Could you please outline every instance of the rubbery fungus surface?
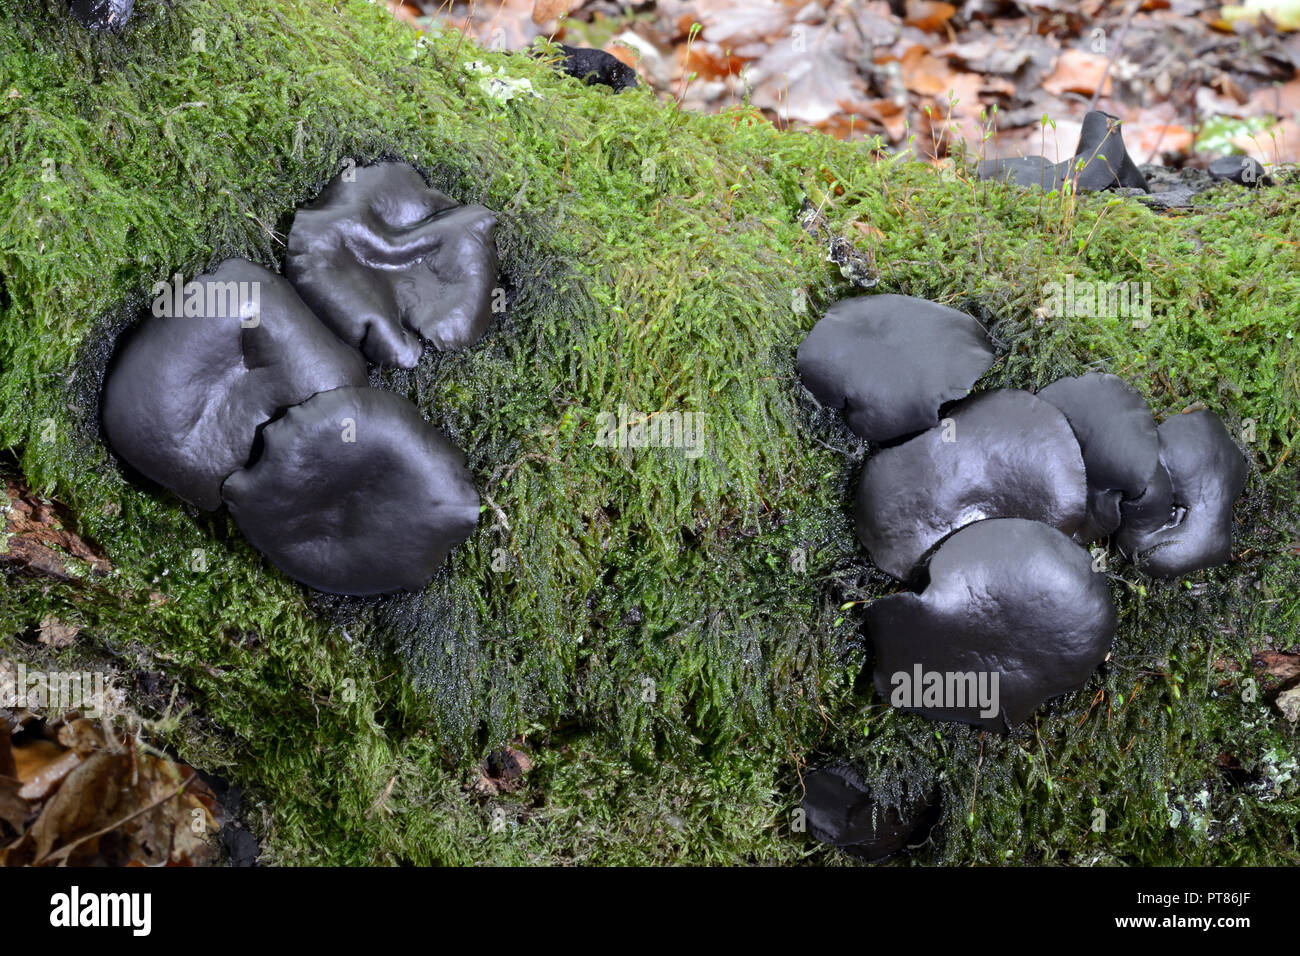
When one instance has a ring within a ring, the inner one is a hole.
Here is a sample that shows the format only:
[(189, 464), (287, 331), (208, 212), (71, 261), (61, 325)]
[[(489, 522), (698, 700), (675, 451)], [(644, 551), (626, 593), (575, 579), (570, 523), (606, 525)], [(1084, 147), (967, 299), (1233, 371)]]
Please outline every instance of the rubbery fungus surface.
[(427, 184), (415, 169), (403, 163), (383, 163), (340, 171), (315, 201), (297, 211), (288, 237), (285, 274), (316, 313), (343, 340), (360, 349), (371, 362), (413, 369), (422, 354), (422, 339), (443, 351), (463, 348), (479, 340), (490, 324), (499, 265), (494, 236), (496, 215), (480, 205), (460, 205)]
[(424, 588), (454, 546), (467, 538), (477, 523), (480, 500), (461, 453), (405, 399), (393, 393), (369, 388), (343, 388), (321, 393), (290, 409), (262, 430), (263, 451), (249, 467), (236, 472), (224, 483), (223, 496), (234, 518), (248, 539), (287, 575), (317, 590), (348, 595), (367, 595)]
[(855, 297), (834, 303), (798, 347), (797, 363), (802, 382), (822, 405), (844, 410), (846, 421), (855, 433), (866, 440), (885, 441), (932, 427), (938, 423), (938, 409), (946, 402), (965, 397), (972, 385), (993, 364), (994, 354), (987, 332), (972, 315), (940, 304), (904, 295), (885, 294)]
[(159, 284), (152, 313), (124, 337), (104, 382), (101, 407), (103, 431), (110, 447), (138, 472), (207, 511), (220, 507), (220, 483), (248, 461), (258, 428), (285, 406), (296, 404), (321, 391), (366, 382), (366, 368), (360, 354), (340, 341), (314, 316), (287, 281), (257, 264), (232, 258), (190, 283)]

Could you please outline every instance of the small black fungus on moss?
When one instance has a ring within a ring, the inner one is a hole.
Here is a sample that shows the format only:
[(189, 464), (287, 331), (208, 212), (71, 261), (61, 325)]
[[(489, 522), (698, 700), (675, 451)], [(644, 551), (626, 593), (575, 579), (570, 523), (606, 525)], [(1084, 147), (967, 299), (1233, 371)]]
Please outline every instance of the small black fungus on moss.
[(489, 327), (498, 275), (498, 258), (494, 238), (495, 214), (480, 205), (459, 205), (427, 184), (415, 169), (403, 163), (382, 163), (339, 172), (314, 202), (298, 210), (288, 237), (285, 273), (308, 304), (341, 339), (360, 349), (371, 362), (408, 368), (417, 366), (422, 350), (421, 337), (440, 350), (456, 350), (475, 343)]
[(1156, 577), (1168, 578), (1228, 562), (1231, 558), (1232, 506), (1244, 489), (1249, 471), (1244, 457), (1220, 419), (1210, 411), (1201, 410), (1169, 418), (1158, 427), (1160, 459), (1169, 481), (1167, 494), (1156, 494), (1154, 503), (1141, 514), (1146, 523), (1126, 519), (1117, 536), (1119, 547), (1142, 571)]
[(248, 462), (258, 427), (286, 406), (298, 403), (320, 391), (367, 382), (366, 368), (361, 356), (336, 338), (305, 305), (288, 282), (261, 266), (232, 258), (178, 290), (164, 287), (150, 316), (124, 337), (106, 375), (101, 405), (102, 424), (109, 447), (137, 471), (203, 509), (214, 510), (221, 505), (220, 488), (227, 476)]
[(940, 304), (903, 295), (888, 294), (855, 297), (834, 303), (798, 347), (797, 364), (802, 381), (822, 405), (844, 410), (847, 423), (860, 438), (881, 442), (936, 426), (939, 408), (947, 402), (965, 397), (974, 382), (992, 366), (994, 355), (987, 332), (974, 316)]
[(1095, 372), (1077, 377), (1060, 379), (1039, 391), (1039, 397), (1060, 409), (1066, 417), (1079, 443), (1086, 471), (1088, 490), (1088, 514), (1076, 537), (1082, 541), (1091, 541), (1111, 535), (1121, 524), (1121, 502), (1137, 500), (1159, 479), (1159, 444), (1154, 418), (1140, 394), (1117, 375)]
[(974, 522), (953, 534), (934, 552), (929, 565), (929, 581), (920, 593), (903, 592), (874, 602), (866, 611), (865, 630), (875, 652), (874, 684), (881, 695), (899, 709), (918, 712), (931, 719), (962, 721), (998, 731), (1020, 724), (1048, 699), (1080, 688), (1106, 657), (1118, 625), (1105, 574), (1094, 571), (1090, 554), (1063, 533), (1037, 521), (1011, 518)]
[(69, 10), (72, 16), (85, 27), (95, 30), (116, 30), (124, 27), (131, 15), (135, 0), (71, 0)]
[(902, 581), (910, 577), (926, 553), (948, 534), (972, 522), (990, 518), (1018, 517), (1042, 521), (1070, 535), (1080, 527), (1086, 515), (1086, 476), (1079, 445), (1063, 413), (1054, 406), (1022, 390), (1002, 389), (977, 394), (957, 405), (943, 423), (897, 446), (883, 449), (866, 461), (854, 503), (858, 537), (878, 567)]
[(424, 588), (454, 546), (467, 538), (477, 524), (480, 502), (462, 453), (421, 417), (418, 409), (403, 397), (379, 389), (349, 387), (323, 392), (290, 409), (262, 430), (262, 455), (226, 480), (222, 493), (236, 522), (253, 545), (289, 576), (317, 590), (338, 594), (369, 595)]
[(1046, 190), (1060, 189), (1068, 182), (1073, 182), (1077, 190), (1103, 190), (1118, 187), (1150, 191), (1144, 176), (1127, 152), (1122, 139), (1121, 124), (1118, 118), (1100, 111), (1090, 111), (1084, 118), (1079, 141), (1074, 156), (1060, 163), (1052, 164), (1042, 157), (1007, 158), (981, 161), (976, 170), (978, 179), (1008, 180), (1024, 187), (1040, 186)]
[(635, 70), (611, 54), (599, 49), (583, 48), (560, 44), (565, 57), (559, 64), (565, 73), (582, 80), (589, 85), (606, 85), (618, 92), (638, 86), (638, 80)]
[(847, 765), (836, 765), (808, 773), (804, 778), (805, 794), (802, 803), (809, 834), (818, 841), (839, 847), (849, 854), (869, 862), (879, 861), (912, 845), (923, 842), (939, 816), (938, 792), (905, 785), (901, 801), (891, 806), (878, 798), (855, 770)]
[(1215, 180), (1226, 181), (1252, 188), (1256, 188), (1270, 180), (1262, 164), (1253, 158), (1246, 156), (1224, 156), (1216, 159), (1209, 164), (1208, 172)]

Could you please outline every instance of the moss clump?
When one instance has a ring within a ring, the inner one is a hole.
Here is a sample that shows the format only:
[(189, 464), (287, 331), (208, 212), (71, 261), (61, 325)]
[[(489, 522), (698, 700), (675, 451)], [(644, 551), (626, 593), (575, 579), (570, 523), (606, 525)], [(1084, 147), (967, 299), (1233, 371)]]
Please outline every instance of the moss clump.
[[(140, 0), (131, 30), (97, 37), (68, 24), (51, 1), (18, 0), (0, 14), (0, 437), (31, 484), (64, 500), (116, 567), (108, 579), (64, 584), (10, 576), (0, 597), (0, 648), (33, 656), (25, 636), (46, 613), (83, 626), (78, 645), (59, 654), (111, 666), (183, 758), (248, 786), (269, 861), (293, 863), (837, 861), (790, 831), (802, 766), (849, 754), (884, 793), (913, 777), (939, 780), (946, 808), (936, 844), (911, 862), (1296, 862), (1300, 809), (1284, 768), (1295, 736), (1265, 701), (1241, 701), (1242, 672), (1216, 669), (1293, 634), (1300, 614), (1296, 476), (1300, 375), (1292, 336), (1300, 309), (1300, 198), (1293, 187), (1221, 192), (1193, 215), (1163, 219), (1129, 199), (1017, 193), (813, 134), (778, 131), (750, 109), (693, 117), (639, 89), (615, 95), (558, 75), (527, 56), (488, 53), (451, 34), (419, 38), (362, 0)], [(892, 589), (856, 549), (848, 516), (852, 481), (865, 448), (800, 396), (792, 354), (822, 307), (852, 289), (797, 218), (805, 196), (878, 268), (881, 288), (978, 310), (1006, 351), (981, 384), (1031, 387), (1096, 366), (1124, 375), (1164, 415), (1203, 400), (1239, 434), (1253, 428), (1252, 477), (1239, 512), (1237, 564), (1166, 585), (1115, 564), (1112, 583), (1123, 618), (1114, 658), (1082, 691), (1055, 702), (1006, 740), (894, 713), (854, 682), (864, 660), (855, 640), (859, 605)], [(94, 399), (109, 352), (155, 282), (238, 254), (275, 268), (288, 217), (348, 160), (406, 159), (452, 197), (498, 209), (509, 310), (479, 347), (374, 378), (410, 397), (466, 451), (486, 504), (481, 527), (425, 593), (365, 602), (312, 597), (274, 571), (222, 516), (201, 515), (126, 478), (99, 442)], [(596, 446), (597, 415), (630, 409), (701, 413), (708, 445), (701, 456)], [(1151, 322), (1035, 315), (1048, 281), (1150, 282), (1156, 305)], [(467, 792), (483, 753), (521, 737), (537, 765), (520, 791), (485, 802)], [(494, 101), (470, 59), (529, 81), (540, 96)], [(1256, 782), (1237, 785), (1217, 770), (1219, 754), (1234, 754)], [(1168, 825), (1179, 804), (1205, 826)], [(1094, 806), (1106, 810), (1106, 832), (1093, 832)]]

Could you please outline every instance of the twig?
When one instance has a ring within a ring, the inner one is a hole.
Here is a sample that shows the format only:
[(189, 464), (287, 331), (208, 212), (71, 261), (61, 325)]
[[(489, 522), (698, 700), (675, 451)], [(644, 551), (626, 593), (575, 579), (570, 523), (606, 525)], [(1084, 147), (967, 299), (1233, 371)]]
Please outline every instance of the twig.
[(1101, 77), (1089, 103), (1089, 111), (1095, 110), (1099, 99), (1108, 79), (1110, 71), (1122, 48), (1130, 23), (1141, 5), (1142, 0), (1133, 0), (1125, 15), (1118, 35), (1109, 55)]

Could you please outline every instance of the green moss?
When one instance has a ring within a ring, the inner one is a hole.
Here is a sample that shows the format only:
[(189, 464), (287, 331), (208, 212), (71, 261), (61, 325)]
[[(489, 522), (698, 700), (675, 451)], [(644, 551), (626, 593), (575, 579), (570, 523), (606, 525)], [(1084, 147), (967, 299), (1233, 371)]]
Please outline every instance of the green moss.
[[(778, 131), (750, 110), (690, 116), (642, 89), (618, 95), (559, 76), (526, 56), (487, 53), (454, 35), (417, 38), (369, 3), (298, 0), (140, 0), (134, 28), (96, 38), (56, 17), (57, 3), (19, 0), (0, 14), (0, 437), (31, 484), (63, 499), (116, 567), (110, 578), (71, 585), (9, 577), (0, 602), (0, 638), (12, 653), (35, 654), (22, 637), (47, 612), (84, 626), (75, 654), (109, 665), (182, 756), (248, 786), (269, 860), (290, 863), (834, 861), (790, 829), (802, 767), (850, 755), (888, 792), (907, 779), (938, 779), (945, 803), (939, 844), (910, 862), (1296, 862), (1297, 782), (1233, 785), (1215, 766), (1221, 752), (1275, 782), (1296, 739), (1264, 699), (1242, 702), (1239, 673), (1213, 667), (1296, 633), (1300, 560), (1286, 549), (1295, 536), (1300, 372), (1292, 338), (1300, 303), (1300, 201), (1293, 186), (1219, 193), (1193, 215), (1161, 218), (1131, 200), (1017, 193), (810, 133)], [(855, 637), (862, 604), (893, 590), (856, 549), (848, 509), (862, 447), (800, 395), (792, 353), (824, 304), (852, 290), (796, 218), (805, 195), (877, 265), (881, 288), (968, 306), (990, 321), (1006, 352), (981, 384), (1030, 387), (1098, 365), (1133, 381), (1162, 416), (1202, 400), (1238, 431), (1254, 422), (1253, 477), (1238, 511), (1238, 563), (1173, 584), (1150, 583), (1117, 562), (1112, 574), (1123, 621), (1113, 657), (1081, 692), (1056, 701), (1008, 739), (894, 713), (854, 683), (864, 659)], [(107, 355), (154, 282), (237, 254), (276, 266), (289, 216), (344, 163), (385, 157), (411, 160), (452, 196), (497, 208), (510, 309), (478, 347), (375, 379), (408, 395), (467, 452), (486, 505), (481, 527), (425, 593), (365, 602), (311, 596), (268, 566), (222, 515), (196, 515), (171, 496), (131, 484), (101, 446), (93, 406)], [(708, 445), (702, 457), (596, 447), (597, 415), (620, 405), (704, 414)], [(1145, 330), (1123, 320), (1038, 317), (1045, 283), (1065, 278), (1150, 283), (1158, 307)], [(524, 789), (488, 802), (467, 793), (482, 754), (522, 735), (537, 764)], [(463, 64), (474, 58), (529, 80), (542, 97), (492, 104)], [(1169, 827), (1176, 804), (1209, 825)], [(1091, 831), (1094, 806), (1107, 810), (1106, 833)]]

